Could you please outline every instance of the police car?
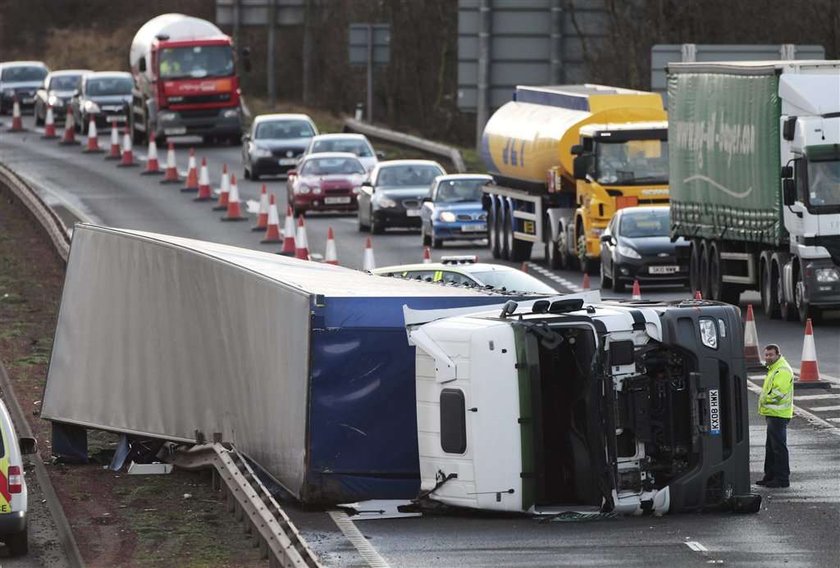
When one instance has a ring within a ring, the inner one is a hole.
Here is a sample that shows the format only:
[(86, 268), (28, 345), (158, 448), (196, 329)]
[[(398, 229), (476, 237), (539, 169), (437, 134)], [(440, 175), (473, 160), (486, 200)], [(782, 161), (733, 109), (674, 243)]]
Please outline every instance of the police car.
[(28, 553), (27, 498), (27, 487), (25, 482), (22, 455), (35, 453), (37, 449), (35, 439), (26, 437), (19, 439), (5, 404), (0, 399), (0, 536), (11, 556), (19, 556)]

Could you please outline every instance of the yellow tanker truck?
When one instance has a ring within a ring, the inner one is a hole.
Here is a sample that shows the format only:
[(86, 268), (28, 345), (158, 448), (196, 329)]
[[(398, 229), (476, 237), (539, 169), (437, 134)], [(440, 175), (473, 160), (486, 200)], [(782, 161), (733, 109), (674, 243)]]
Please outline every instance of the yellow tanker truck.
[(570, 268), (576, 264), (585, 272), (598, 269), (601, 233), (617, 209), (634, 205), (668, 203), (668, 162), (666, 113), (659, 94), (590, 84), (562, 86), (518, 86), (513, 101), (505, 104), (492, 115), (483, 131), (481, 147), (482, 158), (495, 182), (484, 188), (490, 243), (494, 257), (518, 262), (530, 259), (533, 243), (544, 244), (546, 262), (553, 268)]

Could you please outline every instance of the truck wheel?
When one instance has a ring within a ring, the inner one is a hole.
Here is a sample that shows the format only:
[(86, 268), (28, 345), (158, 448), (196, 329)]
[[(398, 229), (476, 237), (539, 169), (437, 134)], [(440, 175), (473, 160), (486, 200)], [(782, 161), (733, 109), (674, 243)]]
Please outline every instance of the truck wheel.
[(491, 208), (488, 213), (488, 236), (491, 249), (491, 254), (494, 259), (500, 259), (501, 257), (500, 215), (498, 215), (497, 210)]
[(504, 207), (499, 215), (500, 221), (500, 228), (499, 232), (500, 238), (500, 258), (504, 260), (510, 260), (510, 243), (512, 239), (508, 208)]
[(512, 238), (510, 253), (510, 260), (514, 262), (524, 262), (530, 260), (532, 249), (532, 243), (528, 241), (518, 240)]
[(762, 306), (766, 316), (772, 319), (778, 319), (780, 316), (780, 310), (778, 288), (778, 278), (775, 272), (773, 263), (769, 259), (763, 264), (761, 276), (762, 280), (761, 291)]
[(580, 272), (585, 273), (590, 273), (592, 269), (592, 261), (586, 257), (586, 238), (584, 234), (579, 234), (577, 238), (577, 248)]
[(794, 286), (794, 296), (796, 312), (801, 323), (805, 323), (809, 318), (815, 323), (820, 320), (821, 313), (818, 308), (811, 307), (806, 296), (800, 268), (796, 275)]
[(721, 273), (720, 260), (718, 247), (712, 246), (708, 254), (709, 267), (708, 271), (709, 287), (709, 299), (717, 301), (721, 301), (721, 288), (722, 290)]
[(709, 287), (709, 249), (706, 242), (702, 242), (701, 247), (699, 261), (699, 268), (700, 280), (699, 284), (702, 296), (706, 299), (712, 299)]
[(701, 290), (700, 267), (700, 258), (699, 241), (692, 241), (689, 264), (689, 284), (692, 295)]
[(9, 550), (11, 556), (22, 556), (28, 554), (28, 526), (24, 530), (18, 533), (12, 534), (5, 537), (5, 543)]

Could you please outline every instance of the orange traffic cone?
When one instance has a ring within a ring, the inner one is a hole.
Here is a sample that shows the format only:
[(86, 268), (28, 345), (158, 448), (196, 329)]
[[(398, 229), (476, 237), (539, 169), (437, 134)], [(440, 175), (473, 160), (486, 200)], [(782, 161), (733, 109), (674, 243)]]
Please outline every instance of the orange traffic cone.
[(764, 369), (759, 352), (759, 344), (752, 305), (748, 303), (744, 333), (744, 352), (745, 364), (748, 370), (760, 370)]
[(231, 175), (230, 188), (227, 210), (226, 211), (226, 215), (222, 217), (222, 221), (242, 221), (247, 219), (241, 214), (241, 205), (239, 199), (238, 189), (235, 175)]
[(694, 294), (694, 300), (702, 300), (702, 294), (700, 290), (696, 290)]
[(121, 152), (118, 128), (117, 127), (116, 123), (112, 123), (110, 138), (110, 146), (108, 154), (105, 157), (106, 160), (116, 160), (121, 159)]
[(584, 273), (582, 281), (582, 291), (589, 291), (591, 286), (590, 281), (590, 277), (588, 273)]
[(190, 148), (187, 177), (185, 185), (181, 190), (183, 192), (198, 192), (198, 173), (194, 149)]
[(324, 260), (324, 263), (338, 265), (336, 246), (332, 227), (328, 227), (328, 232), (326, 244), (326, 248)]
[(431, 263), (432, 261), (431, 256), (430, 247), (426, 246), (425, 248), (424, 246), (423, 257), (423, 263)]
[(795, 381), (794, 386), (798, 388), (831, 388), (830, 382), (820, 380), (820, 373), (817, 361), (815, 344), (813, 334), (812, 320), (809, 317), (806, 322), (805, 333), (800, 365), (799, 378)]
[(88, 128), (87, 144), (82, 153), (101, 153), (103, 150), (99, 146), (98, 139), (98, 135), (95, 118), (91, 117)]
[(366, 271), (370, 271), (375, 269), (375, 261), (371, 238), (368, 236), (366, 243), (364, 251), (363, 262), (363, 266), (362, 270)]
[(252, 231), (265, 231), (268, 223), (268, 218), (269, 202), (266, 185), (264, 183), (262, 186), (259, 205), (259, 209), (257, 217), (257, 224), (252, 227)]
[(169, 184), (180, 183), (180, 177), (178, 173), (174, 147), (174, 143), (168, 142), (167, 159), (167, 165), (164, 174), (164, 178), (159, 182), (162, 184)]
[(53, 110), (52, 105), (48, 105), (45, 118), (45, 124), (44, 133), (42, 136), (43, 139), (54, 139), (58, 137), (56, 132), (54, 114)]
[(140, 175), (159, 175), (163, 173), (159, 166), (157, 147), (155, 139), (153, 137), (149, 139), (147, 157), (146, 168)]
[(307, 239), (303, 215), (298, 216), (298, 222), (297, 231), (295, 237), (295, 258), (305, 260), (309, 260), (308, 240)]
[(641, 300), (641, 294), (639, 281), (636, 279), (633, 284), (632, 293), (632, 300)]
[(226, 210), (229, 201), (230, 181), (230, 175), (226, 164), (224, 163), (221, 178), (218, 203), (213, 208), (213, 210)]
[(68, 107), (66, 112), (65, 127), (62, 139), (59, 143), (62, 145), (74, 145), (78, 143), (75, 138), (75, 128), (72, 110)]
[(294, 223), (293, 210), (291, 206), (288, 206), (285, 220), (284, 233), (284, 240), (282, 248), (280, 252), (281, 255), (290, 256), (294, 256), (296, 248), (295, 243), (295, 227)]
[(13, 103), (12, 123), (7, 132), (21, 132), (25, 131), (23, 126), (21, 112), (19, 102), (16, 96)]
[(194, 199), (194, 201), (208, 201), (212, 199), (212, 191), (210, 186), (208, 169), (207, 167), (206, 158), (202, 158), (202, 162), (198, 182), (198, 194)]
[(134, 167), (138, 165), (134, 160), (132, 140), (131, 133), (128, 127), (126, 127), (123, 136), (123, 146), (120, 163), (116, 165), (119, 167)]
[(279, 227), (279, 215), (274, 194), (270, 194), (267, 225), (265, 234), (263, 238), (260, 242), (265, 244), (274, 243), (280, 243), (281, 239)]

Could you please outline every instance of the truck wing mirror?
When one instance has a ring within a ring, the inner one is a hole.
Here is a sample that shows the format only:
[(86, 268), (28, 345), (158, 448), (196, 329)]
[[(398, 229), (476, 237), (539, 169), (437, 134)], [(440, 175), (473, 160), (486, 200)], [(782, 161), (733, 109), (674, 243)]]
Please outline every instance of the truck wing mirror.
[(792, 178), (793, 176), (793, 167), (791, 166), (783, 166), (781, 169), (780, 177), (783, 179)]
[(783, 124), (783, 140), (790, 141), (794, 140), (797, 117), (795, 116), (790, 116)]
[(146, 72), (147, 68), (145, 57), (141, 57), (138, 61), (138, 70), (141, 72)]
[(583, 180), (586, 179), (589, 172), (591, 161), (591, 156), (587, 155), (579, 155), (574, 158), (573, 165), (573, 174), (575, 179)]
[(242, 62), (243, 68), (246, 72), (251, 72), (251, 58), (250, 60), (251, 51), (249, 47), (243, 47), (240, 52), (242, 58)]
[(571, 147), (570, 151), (572, 155), (580, 155), (584, 153), (584, 149), (583, 145), (577, 144)]
[(783, 201), (785, 206), (790, 206), (794, 204), (796, 199), (796, 189), (795, 182), (792, 178), (787, 178), (783, 180)]

